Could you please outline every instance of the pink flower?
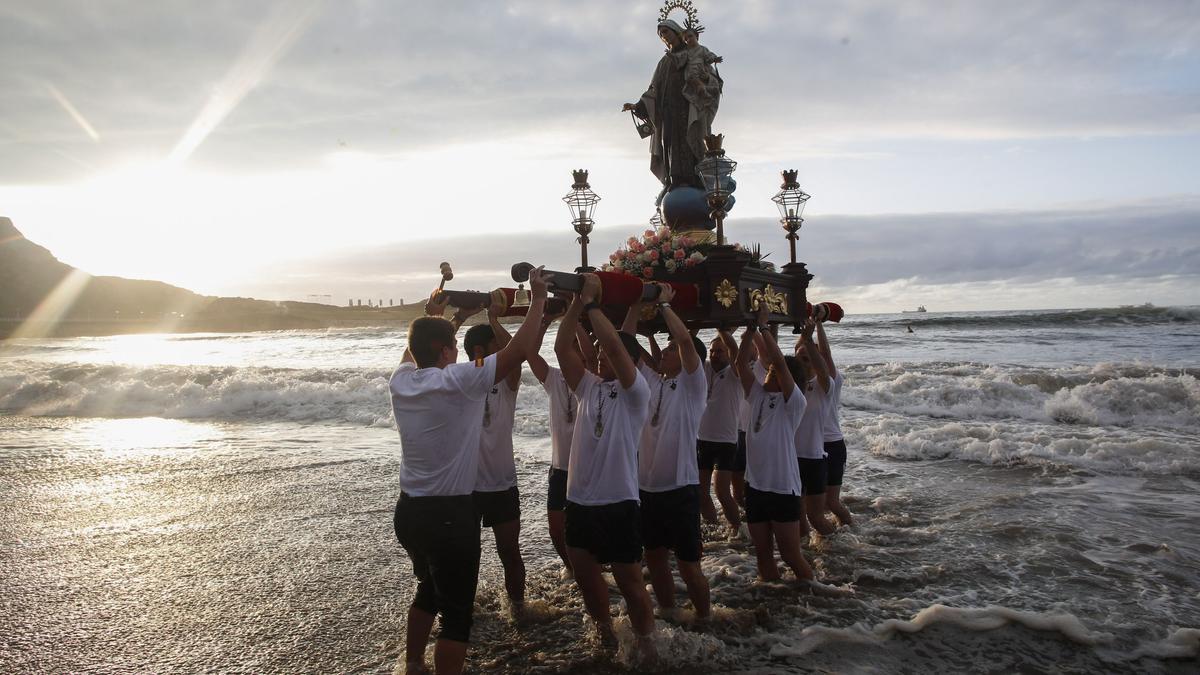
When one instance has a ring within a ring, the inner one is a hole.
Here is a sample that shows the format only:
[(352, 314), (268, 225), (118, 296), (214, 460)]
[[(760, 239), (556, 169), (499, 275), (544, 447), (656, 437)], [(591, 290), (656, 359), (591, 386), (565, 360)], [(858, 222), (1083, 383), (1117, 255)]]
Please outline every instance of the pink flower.
[(687, 258), (685, 264), (687, 267), (691, 267), (697, 264), (697, 260), (694, 258)]
[(658, 245), (659, 241), (659, 237), (656, 235), (649, 235), (646, 240), (648, 245), (655, 246), (653, 245)]
[(658, 260), (660, 256), (658, 249), (651, 249), (649, 252), (649, 256), (650, 260)]
[(643, 268), (642, 273), (644, 277), (649, 278), (653, 277), (653, 268), (648, 266)]
[(655, 231), (651, 229), (646, 229), (643, 235), (645, 238), (649, 238), (655, 235)]
[(686, 256), (686, 252), (682, 249), (675, 249), (673, 255), (676, 260), (683, 260)]

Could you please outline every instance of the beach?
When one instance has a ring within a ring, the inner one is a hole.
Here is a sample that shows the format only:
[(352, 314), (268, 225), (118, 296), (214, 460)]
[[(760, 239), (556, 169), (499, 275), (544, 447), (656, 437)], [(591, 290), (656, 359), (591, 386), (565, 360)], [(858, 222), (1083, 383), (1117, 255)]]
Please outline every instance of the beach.
[[(850, 453), (844, 495), (860, 523), (806, 550), (829, 592), (813, 595), (791, 584), (756, 583), (753, 553), (717, 527), (706, 526), (704, 565), (718, 619), (703, 633), (659, 620), (659, 650), (667, 672), (1130, 672), (1194, 672), (1200, 652), (1200, 494), (1200, 307), (1134, 309), (856, 315), (828, 328), (835, 358), (846, 376), (842, 418)], [(0, 349), (0, 634), (0, 670), (7, 672), (394, 671), (401, 660), (404, 616), (414, 591), (410, 564), (391, 531), (401, 449), (389, 407), (387, 379), (404, 350), (404, 328), (390, 326), (248, 333), (88, 337), (15, 341)], [(550, 453), (546, 395), (527, 369), (522, 379), (514, 431), (531, 619), (519, 627), (508, 621), (500, 567), (487, 529), (469, 670), (509, 672), (619, 672), (628, 667), (628, 644), (613, 660), (602, 654), (589, 632), (575, 586), (562, 582), (545, 526), (545, 485)], [(553, 362), (551, 331), (542, 353)]]

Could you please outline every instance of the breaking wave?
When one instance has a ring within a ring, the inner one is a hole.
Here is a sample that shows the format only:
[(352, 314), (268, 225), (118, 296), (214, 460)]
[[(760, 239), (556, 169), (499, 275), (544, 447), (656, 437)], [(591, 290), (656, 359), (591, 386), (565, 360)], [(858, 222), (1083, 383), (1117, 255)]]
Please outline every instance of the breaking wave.
[(296, 369), (189, 366), (136, 366), (79, 364), (52, 366), (25, 363), (29, 366), (22, 372), (0, 376), (0, 409), (26, 415), (45, 416), (125, 417), (157, 416), (166, 418), (231, 420), (272, 419), (302, 422), (333, 421), (380, 426), (391, 425), (388, 391), (388, 372), (341, 369)]
[[(845, 430), (853, 443), (879, 455), (912, 460), (960, 459), (998, 465), (1025, 463), (1059, 465), (1105, 473), (1200, 474), (1200, 381), (1195, 373), (1135, 364), (1100, 364), (1089, 367), (1040, 368), (945, 362), (918, 364), (846, 365)], [(11, 360), (12, 370), (0, 376), (0, 410), (29, 416), (142, 417), (228, 421), (283, 421), (393, 427), (388, 390), (389, 369), (67, 364)], [(524, 373), (513, 432), (524, 437), (546, 437), (549, 428), (546, 393), (528, 371)]]
[(869, 364), (844, 367), (849, 382), (842, 397), (845, 404), (860, 409), (962, 419), (1019, 419), (1048, 423), (1127, 427), (1144, 426), (1193, 431), (1200, 429), (1200, 381), (1195, 370), (1165, 369), (1148, 365), (1103, 363), (1092, 366), (1041, 368), (964, 363), (930, 363), (922, 364)]

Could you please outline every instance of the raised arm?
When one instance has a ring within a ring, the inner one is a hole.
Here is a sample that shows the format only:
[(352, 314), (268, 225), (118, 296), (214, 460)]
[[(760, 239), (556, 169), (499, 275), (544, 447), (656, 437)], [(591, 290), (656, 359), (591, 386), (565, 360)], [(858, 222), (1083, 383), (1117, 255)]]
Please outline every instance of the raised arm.
[(567, 384), (572, 391), (576, 389), (585, 372), (585, 365), (580, 353), (575, 350), (571, 344), (576, 332), (573, 328), (579, 326), (579, 322), (583, 309), (583, 302), (578, 294), (570, 304), (562, 320), (555, 342), (555, 352), (564, 378)]
[(648, 359), (648, 364), (652, 369), (657, 370), (661, 361), (661, 350), (652, 331), (648, 331), (644, 334), (648, 341), (650, 348), (648, 352), (643, 351), (643, 358)]
[(819, 342), (818, 347), (828, 369), (829, 377), (837, 378), (837, 370), (833, 360), (829, 344), (823, 326), (823, 322), (816, 323), (816, 331)]
[(599, 278), (593, 274), (584, 274), (585, 282), (580, 294), (593, 329), (622, 387), (628, 389), (633, 386), (638, 376), (634, 363), (626, 351), (617, 331), (601, 309), (598, 303), (601, 289)]
[[(549, 366), (539, 353), (535, 353), (530, 355), (527, 361), (531, 371), (538, 380), (540, 382), (544, 383), (548, 374)], [(539, 346), (544, 344), (545, 335), (552, 322), (543, 320), (538, 342)]]
[[(487, 313), (489, 324), (493, 331), (494, 337), (497, 343), (498, 349), (502, 349), (512, 340), (512, 336), (498, 320), (505, 307), (494, 300), (487, 309)], [(510, 390), (516, 391), (520, 386), (521, 368), (517, 367), (506, 378)], [(543, 321), (539, 320), (539, 330), (537, 344), (539, 347), (545, 330), (542, 326)]]
[(644, 304), (640, 296), (637, 301), (628, 308), (622, 324), (620, 330), (630, 335), (638, 335), (638, 325)]
[(536, 354), (539, 344), (541, 325), (547, 294), (547, 285), (541, 274), (541, 267), (530, 272), (529, 282), (532, 293), (532, 299), (526, 315), (516, 335), (501, 349), (497, 352), (496, 375), (495, 383), (499, 383), (515, 370), (519, 371), (520, 365), (531, 354)]
[(813, 342), (812, 336), (816, 323), (811, 317), (806, 322), (801, 338), (803, 344), (817, 379), (818, 386), (820, 386), (823, 392), (828, 393), (830, 389), (828, 370), (826, 367), (824, 359)]
[(739, 375), (739, 361), (740, 351), (729, 330), (724, 328), (718, 329), (718, 339), (722, 341), (729, 353), (729, 363), (735, 368), (734, 373)]
[(752, 326), (747, 326), (742, 335), (742, 346), (737, 355), (737, 359), (734, 363), (735, 367), (735, 373), (739, 378), (745, 395), (749, 396), (754, 380), (753, 369), (750, 362), (750, 357), (752, 353), (757, 331), (757, 323)]
[(760, 357), (770, 364), (777, 380), (785, 401), (789, 400), (795, 388), (795, 382), (774, 337), (769, 330), (765, 330), (768, 311), (765, 303), (761, 303), (757, 316), (759, 329), (757, 333), (761, 338), (765, 351), (760, 353)]
[(694, 373), (700, 366), (700, 359), (695, 347), (692, 337), (686, 326), (669, 304), (674, 295), (674, 289), (668, 284), (659, 282), (660, 291), (657, 302), (672, 339), (678, 350), (682, 367), (688, 373)]
[(592, 338), (587, 332), (580, 322), (576, 318), (575, 329), (576, 344), (579, 350), (579, 354), (583, 359), (585, 364), (594, 364), (596, 360), (596, 353)]

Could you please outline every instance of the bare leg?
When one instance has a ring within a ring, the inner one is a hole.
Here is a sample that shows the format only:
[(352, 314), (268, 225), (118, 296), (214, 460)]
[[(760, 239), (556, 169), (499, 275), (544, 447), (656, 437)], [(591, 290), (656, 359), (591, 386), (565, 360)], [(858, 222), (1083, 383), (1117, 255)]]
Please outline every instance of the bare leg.
[(847, 526), (851, 526), (854, 524), (852, 515), (840, 499), (841, 489), (841, 485), (831, 486), (826, 486), (826, 491), (824, 495), (825, 501), (825, 508), (834, 514), (842, 525)]
[(609, 608), (608, 595), (608, 588), (603, 578), (600, 566), (593, 555), (585, 549), (568, 546), (567, 550), (575, 576), (575, 580), (582, 594), (586, 610), (601, 631), (612, 632), (612, 620)]
[(650, 599), (642, 579), (641, 563), (612, 563), (613, 574), (622, 595), (625, 599), (630, 619), (636, 634), (640, 637), (647, 637), (653, 632), (654, 626)]
[(825, 497), (823, 493), (819, 495), (805, 495), (803, 498), (805, 515), (812, 528), (822, 535), (831, 535), (836, 529), (833, 524), (829, 522), (825, 515)]
[(811, 580), (814, 576), (811, 568), (801, 551), (800, 521), (780, 522), (771, 521), (770, 527), (775, 536), (782, 558), (791, 569), (798, 579)]
[(468, 643), (445, 639), (440, 639), (436, 642), (434, 659), (435, 671), (438, 675), (445, 673), (455, 675), (463, 672)]
[(743, 507), (745, 506), (745, 488), (744, 471), (731, 472), (732, 493), (737, 504)]
[(561, 510), (548, 510), (547, 512), (550, 536), (554, 547), (562, 560), (565, 568), (571, 569), (571, 563), (567, 553), (565, 535), (565, 526), (566, 520), (565, 511)]
[(732, 492), (732, 477), (731, 472), (719, 470), (716, 473), (716, 481), (715, 485), (717, 497), (721, 505), (724, 516), (736, 534), (741, 524), (741, 519), (737, 504)]
[(699, 561), (693, 562), (677, 560), (680, 575), (685, 583), (689, 596), (696, 611), (697, 617), (702, 619), (709, 617), (711, 613), (710, 590), (709, 583), (703, 572)]
[(717, 516), (715, 506), (711, 496), (711, 487), (713, 471), (710, 469), (701, 469), (700, 470), (700, 496), (701, 494), (700, 508), (701, 514), (706, 522), (713, 523), (717, 522)]
[(774, 549), (771, 524), (767, 522), (761, 522), (748, 524), (756, 555), (759, 577), (765, 581), (772, 581), (780, 578), (780, 573), (774, 555)]
[(669, 550), (664, 547), (645, 550), (646, 564), (649, 570), (651, 582), (659, 608), (663, 610), (670, 610), (675, 608), (675, 594), (674, 583), (669, 564)]
[(433, 626), (435, 615), (414, 607), (410, 607), (407, 617), (406, 642), (405, 658), (408, 665), (419, 664), (424, 668), (424, 654)]
[(518, 609), (524, 604), (525, 588), (525, 568), (521, 554), (519, 541), (520, 531), (520, 518), (493, 526), (497, 551), (503, 566), (506, 591), (511, 604)]

